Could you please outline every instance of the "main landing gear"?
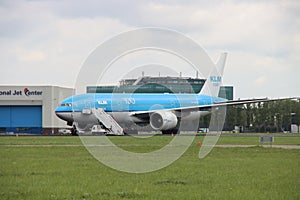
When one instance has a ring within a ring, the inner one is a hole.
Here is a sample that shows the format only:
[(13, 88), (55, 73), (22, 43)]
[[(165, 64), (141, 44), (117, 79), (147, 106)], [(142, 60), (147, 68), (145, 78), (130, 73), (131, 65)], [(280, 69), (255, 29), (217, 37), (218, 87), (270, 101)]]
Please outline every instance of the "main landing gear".
[(167, 130), (162, 130), (162, 134), (165, 135), (170, 135), (175, 134), (173, 135), (178, 134), (180, 133), (180, 130), (178, 129), (171, 129)]

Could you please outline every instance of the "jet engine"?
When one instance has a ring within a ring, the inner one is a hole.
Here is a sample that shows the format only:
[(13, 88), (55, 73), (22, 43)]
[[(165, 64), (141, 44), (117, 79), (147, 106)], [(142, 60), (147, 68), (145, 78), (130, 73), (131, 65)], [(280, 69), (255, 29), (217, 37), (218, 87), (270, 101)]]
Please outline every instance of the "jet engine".
[(150, 115), (150, 123), (151, 127), (155, 130), (166, 130), (171, 129), (175, 127), (176, 127), (178, 120), (175, 114), (171, 112), (162, 111), (158, 111), (153, 113)]

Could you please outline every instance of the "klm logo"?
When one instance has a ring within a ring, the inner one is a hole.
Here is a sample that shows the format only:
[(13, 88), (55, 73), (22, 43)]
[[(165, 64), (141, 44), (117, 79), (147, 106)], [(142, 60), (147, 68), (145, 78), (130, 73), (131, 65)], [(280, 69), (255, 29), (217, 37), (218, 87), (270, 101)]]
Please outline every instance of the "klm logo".
[(220, 83), (222, 81), (222, 77), (220, 76), (210, 76), (210, 81), (214, 83)]

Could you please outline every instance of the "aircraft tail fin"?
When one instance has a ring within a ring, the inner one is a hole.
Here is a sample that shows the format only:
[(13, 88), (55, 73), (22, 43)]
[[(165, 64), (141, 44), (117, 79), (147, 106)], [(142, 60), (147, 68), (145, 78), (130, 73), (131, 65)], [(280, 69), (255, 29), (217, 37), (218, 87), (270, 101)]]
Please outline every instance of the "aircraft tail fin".
[(222, 79), (225, 65), (227, 54), (227, 52), (223, 52), (225, 53), (222, 53), (215, 65), (216, 65), (211, 71), (209, 76), (205, 82), (200, 92), (200, 94), (212, 96), (218, 96), (221, 84), (222, 84)]

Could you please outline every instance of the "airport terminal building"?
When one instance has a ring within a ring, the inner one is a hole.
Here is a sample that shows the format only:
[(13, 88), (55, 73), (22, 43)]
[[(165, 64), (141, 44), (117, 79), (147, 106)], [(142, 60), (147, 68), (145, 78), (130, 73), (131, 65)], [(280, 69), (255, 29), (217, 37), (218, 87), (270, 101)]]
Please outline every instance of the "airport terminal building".
[(52, 134), (57, 133), (58, 129), (67, 127), (65, 123), (56, 116), (54, 111), (58, 104), (64, 99), (74, 94), (75, 90), (70, 88), (66, 88), (54, 86), (0, 86), (0, 133), (11, 133), (48, 134)]
[[(144, 76), (134, 79), (124, 79), (119, 82), (119, 85), (108, 86), (104, 85), (92, 86), (87, 86), (86, 91), (88, 93), (184, 93), (188, 94), (192, 93), (196, 93), (196, 94), (200, 92), (206, 80), (201, 78), (181, 77), (157, 77)], [(233, 100), (234, 94), (233, 95), (234, 87), (232, 86), (221, 86), (220, 91), (218, 96), (229, 100)]]

